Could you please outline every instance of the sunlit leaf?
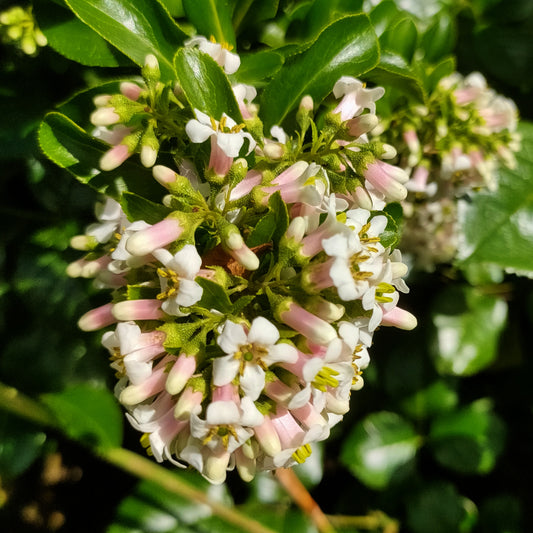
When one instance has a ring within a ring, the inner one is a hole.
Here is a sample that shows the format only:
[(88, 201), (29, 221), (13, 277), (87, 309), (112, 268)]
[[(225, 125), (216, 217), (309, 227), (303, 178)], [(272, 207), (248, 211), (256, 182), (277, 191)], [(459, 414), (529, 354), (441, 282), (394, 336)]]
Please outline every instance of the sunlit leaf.
[(533, 247), (533, 179), (533, 124), (525, 121), (520, 124), (518, 131), (522, 134), (522, 150), (516, 154), (517, 165), (515, 169), (500, 168), (498, 178), (498, 188), (494, 191), (482, 191), (474, 195), (471, 201), (463, 201), (459, 204), (461, 240), (458, 252), (458, 263), (459, 267), (474, 263), (491, 263), (510, 270), (528, 274), (533, 273), (533, 263), (531, 259), (531, 251)]
[(410, 424), (396, 413), (382, 411), (372, 413), (356, 425), (344, 441), (341, 453), (341, 460), (352, 473), (362, 482), (369, 487), (376, 489), (385, 489), (402, 467), (404, 467), (413, 459), (420, 444), (420, 439)]
[(478, 289), (467, 287), (451, 287), (442, 292), (434, 302), (432, 320), (435, 327), (432, 349), (437, 369), (441, 374), (464, 375), (471, 375), (485, 368), (493, 362), (497, 355), (499, 338), (507, 320), (507, 305), (504, 300), (494, 295), (484, 294)]
[(88, 385), (76, 385), (57, 393), (50, 393), (42, 396), (42, 400), (52, 411), (66, 435), (87, 445), (108, 447), (109, 446), (120, 446), (122, 442), (122, 413), (112, 393), (105, 389), (92, 387)]
[(310, 95), (317, 104), (332, 90), (335, 83), (342, 75), (360, 76), (376, 65), (379, 58), (379, 52), (377, 39), (367, 15), (356, 15), (343, 18), (328, 26), (311, 46), (303, 52), (288, 59), (283, 69), (278, 72), (266, 87), (262, 97), (260, 112), (267, 131), (274, 125), (281, 123), (290, 111), (297, 108), (303, 95)]

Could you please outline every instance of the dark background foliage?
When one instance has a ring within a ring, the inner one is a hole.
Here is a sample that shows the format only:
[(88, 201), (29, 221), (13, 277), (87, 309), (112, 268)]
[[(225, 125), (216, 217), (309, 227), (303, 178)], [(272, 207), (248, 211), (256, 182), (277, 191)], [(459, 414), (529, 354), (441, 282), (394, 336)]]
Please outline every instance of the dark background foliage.
[[(401, 531), (519, 533), (533, 530), (533, 491), (528, 474), (533, 471), (533, 400), (530, 332), (533, 327), (533, 286), (530, 279), (509, 275), (473, 286), (459, 269), (444, 264), (433, 273), (413, 273), (408, 281), (412, 291), (401, 303), (420, 319), (415, 332), (380, 330), (372, 350), (372, 364), (365, 374), (365, 388), (352, 397), (352, 409), (322, 449), (323, 465), (301, 472), (314, 497), (328, 515), (363, 515), (378, 510), (401, 522)], [(91, 222), (96, 194), (47, 160), (38, 147), (36, 133), (43, 116), (93, 80), (108, 76), (106, 68), (83, 67), (46, 47), (30, 58), (9, 43), (1, 48), (0, 151), (0, 215), (2, 219), (0, 262), (0, 322), (2, 345), (0, 380), (32, 397), (60, 392), (73, 387), (92, 387), (98, 391), (112, 390), (113, 379), (97, 334), (81, 333), (76, 326), (77, 316), (104, 301), (87, 281), (67, 279), (63, 270), (78, 254), (68, 248), (69, 239)], [(216, 524), (193, 527), (183, 517), (186, 504), (176, 510), (161, 490), (153, 489), (91, 455), (82, 444), (0, 411), (0, 524), (3, 532), (149, 531), (146, 518), (156, 512), (171, 518), (168, 531), (226, 531)], [(481, 71), (497, 91), (516, 100), (522, 119), (532, 120), (533, 50), (530, 37), (533, 24), (533, 4), (527, 0), (478, 0), (447, 5), (428, 23), (456, 57), (459, 72)], [(334, 15), (318, 2), (264, 2), (261, 13), (249, 14), (239, 23), (238, 40), (252, 51), (265, 45), (286, 47), (316, 35)], [(279, 524), (279, 510), (285, 517), (279, 530), (314, 531), (307, 521), (293, 514), (285, 495), (264, 476), (249, 486), (232, 476), (227, 486), (234, 503), (259, 512), (267, 523)], [(452, 372), (439, 346), (439, 325), (443, 320), (464, 332), (461, 348), (473, 345), (476, 355), (470, 372)], [(126, 427), (123, 446), (142, 454), (136, 433)], [(333, 2), (338, 9), (359, 10), (363, 2)], [(178, 18), (184, 14), (181, 2), (166, 3)], [(422, 3), (406, 2), (415, 17)], [(112, 73), (137, 71), (126, 66)], [(37, 13), (47, 11), (39, 1)]]

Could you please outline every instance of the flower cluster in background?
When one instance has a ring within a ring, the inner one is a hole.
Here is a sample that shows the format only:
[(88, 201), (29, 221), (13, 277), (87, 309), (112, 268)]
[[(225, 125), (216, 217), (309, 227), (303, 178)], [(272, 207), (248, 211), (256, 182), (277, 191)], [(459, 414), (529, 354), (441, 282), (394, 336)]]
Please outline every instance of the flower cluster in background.
[[(330, 430), (348, 410), (351, 391), (361, 389), (374, 333), (380, 325), (412, 329), (417, 319), (397, 305), (400, 293), (408, 290), (403, 278), (408, 271), (397, 248), (397, 223), (387, 210), (387, 203), (406, 199), (408, 174), (387, 161), (398, 155), (392, 145), (369, 140), (367, 133), (378, 125), (375, 102), (385, 94), (381, 87), (367, 88), (357, 79), (345, 76), (336, 83), (319, 116), (310, 97), (303, 97), (295, 117), (297, 132), (292, 136), (276, 125), (266, 137), (257, 111), (255, 87), (241, 84), (232, 87), (240, 116), (211, 116), (189, 105), (179, 84), (160, 82), (158, 60), (148, 55), (142, 72), (144, 83), (122, 82), (119, 94), (96, 96), (93, 117), (94, 135), (111, 145), (100, 162), (102, 170), (112, 170), (136, 153), (163, 189), (161, 204), (125, 193), (119, 202), (109, 198), (97, 206), (97, 222), (72, 240), (72, 246), (87, 253), (68, 267), (69, 276), (95, 278), (96, 287), (112, 290), (112, 301), (83, 315), (79, 327), (88, 331), (113, 326), (102, 337), (118, 379), (115, 392), (133, 426), (143, 434), (141, 442), (158, 461), (169, 460), (180, 466), (192, 465), (214, 484), (224, 482), (227, 471), (236, 467), (242, 479), (251, 480), (257, 472), (304, 462), (311, 452), (311, 445), (328, 437)], [(186, 43), (209, 54), (227, 72), (235, 72), (241, 60), (226, 47), (197, 36)]]
[(516, 132), (518, 113), (514, 102), (490, 89), (482, 74), (474, 72), (466, 76), (456, 73), (441, 79), (425, 105), (411, 105), (395, 109), (392, 120), (373, 131), (381, 139), (393, 143), (399, 152), (398, 165), (409, 173), (411, 179), (407, 185), (410, 194), (404, 202), (405, 228), (402, 235), (402, 249), (413, 256), (417, 267), (433, 271), (435, 265), (450, 262), (456, 255), (459, 237), (458, 224), (457, 199), (481, 189), (494, 190), (497, 186), (496, 172), (501, 165), (512, 168), (516, 165), (514, 154), (520, 147), (520, 138)]
[(18, 6), (14, 6), (0, 13), (0, 35), (3, 42), (12, 43), (16, 44), (25, 54), (32, 55), (36, 54), (38, 47), (42, 47), (47, 45), (48, 41), (46, 37), (38, 27), (32, 13), (31, 7), (25, 8)]

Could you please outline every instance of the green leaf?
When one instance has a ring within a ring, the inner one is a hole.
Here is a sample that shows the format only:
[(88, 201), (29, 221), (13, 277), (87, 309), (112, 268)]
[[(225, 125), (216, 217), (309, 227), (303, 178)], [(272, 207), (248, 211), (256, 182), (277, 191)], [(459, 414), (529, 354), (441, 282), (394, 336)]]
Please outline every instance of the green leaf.
[(43, 432), (36, 430), (34, 426), (21, 419), (3, 411), (0, 411), (0, 434), (2, 437), (0, 440), (0, 477), (4, 480), (14, 479), (25, 471), (41, 453), (43, 445), (46, 440), (46, 436)]
[[(399, 241), (400, 237), (399, 228), (396, 219), (387, 211), (379, 211), (373, 212), (373, 216), (380, 215), (384, 215), (387, 219), (387, 224), (384, 230), (380, 236), (380, 242), (385, 248), (389, 247), (394, 248)], [(391, 208), (392, 211), (395, 208)]]
[(379, 64), (366, 76), (375, 83), (390, 87), (395, 87), (400, 90), (405, 94), (411, 96), (421, 102), (424, 101), (425, 96), (423, 82), (417, 74), (405, 60), (403, 57), (394, 52), (387, 50), (382, 50)]
[(289, 58), (283, 67), (266, 87), (262, 96), (260, 113), (267, 132), (274, 124), (280, 124), (290, 111), (297, 108), (303, 95), (310, 95), (317, 104), (332, 90), (335, 83), (342, 75), (360, 76), (375, 66), (379, 59), (379, 50), (376, 36), (367, 16), (362, 14), (343, 18), (328, 26), (311, 46), (304, 51)]
[(427, 93), (432, 93), (442, 78), (449, 76), (456, 70), (456, 60), (454, 56), (450, 56), (443, 59), (436, 65), (428, 68), (425, 74), (424, 86)]
[(129, 190), (149, 199), (159, 199), (161, 195), (161, 188), (151, 176), (149, 171), (131, 161), (127, 161), (115, 170), (109, 172), (99, 171), (99, 160), (105, 152), (109, 150), (109, 146), (92, 137), (64, 115), (53, 112), (47, 115), (41, 124), (38, 134), (39, 144), (46, 156), (59, 166), (66, 169), (75, 176), (80, 182), (90, 185), (93, 189), (119, 200), (122, 193)]
[(223, 44), (226, 43), (234, 47), (236, 46), (235, 34), (233, 29), (232, 20), (232, 2), (225, 0), (183, 0), (183, 5), (186, 15), (189, 20), (196, 28), (198, 34), (205, 36), (209, 39), (212, 35), (217, 43)]
[(479, 289), (468, 287), (449, 287), (435, 299), (432, 311), (432, 320), (435, 330), (431, 347), (438, 373), (463, 376), (475, 374), (490, 365), (496, 359), (499, 339), (507, 320), (507, 305), (504, 300), (496, 296), (482, 293)]
[(462, 237), (458, 252), (458, 267), (474, 263), (492, 263), (508, 270), (528, 274), (533, 273), (533, 263), (531, 259), (531, 251), (533, 247), (533, 179), (533, 123), (522, 122), (518, 130), (522, 135), (522, 147), (520, 152), (516, 154), (517, 166), (514, 170), (501, 167), (498, 177), (498, 189), (494, 191), (486, 191), (475, 194), (470, 202), (462, 201), (459, 206), (459, 219)]
[(383, 49), (386, 49), (393, 53), (400, 55), (409, 63), (411, 62), (417, 45), (418, 37), (417, 27), (411, 18), (407, 17), (400, 20), (394, 25), (385, 31), (380, 37), (380, 43)]
[(157, 328), (159, 331), (163, 331), (166, 335), (165, 340), (163, 344), (166, 350), (172, 351), (177, 350), (185, 346), (196, 333), (203, 327), (203, 323), (199, 321), (194, 322), (168, 322)]
[(370, 19), (377, 35), (380, 36), (386, 31), (393, 26), (395, 22), (399, 20), (400, 17), (402, 17), (402, 13), (394, 1), (386, 0), (377, 4), (370, 13)]
[(415, 533), (448, 533), (452, 532), (465, 533), (471, 531), (477, 520), (477, 510), (475, 504), (470, 500), (460, 495), (452, 484), (441, 482), (426, 485), (419, 491), (409, 497), (409, 502), (407, 506), (407, 519), (409, 530)]
[(224, 313), (230, 313), (232, 309), (232, 304), (226, 292), (222, 286), (217, 283), (202, 277), (197, 277), (195, 281), (203, 288), (203, 293), (201, 298), (197, 305), (201, 306), (208, 309), (215, 309)]
[(250, 234), (247, 240), (247, 246), (252, 247), (258, 246), (265, 243), (273, 242), (275, 247), (287, 230), (289, 223), (289, 218), (286, 205), (281, 198), (280, 192), (276, 192), (270, 196), (268, 202), (269, 212), (260, 219)]
[(498, 457), (503, 450), (505, 438), (505, 425), (497, 415), (493, 413), (490, 399), (481, 399), (457, 411), (447, 413), (434, 420), (431, 426), (429, 437), (429, 443), (438, 462), (443, 465), (458, 472), (472, 474), (484, 474), (491, 471), (494, 467)]
[(76, 16), (138, 65), (144, 65), (145, 57), (149, 54), (153, 54), (158, 59), (163, 81), (174, 80), (175, 76), (172, 59), (177, 48), (182, 45), (187, 36), (174, 21), (158, 0), (65, 0)]
[(440, 380), (434, 382), (401, 401), (401, 409), (412, 418), (416, 420), (420, 420), (429, 418), (441, 413), (450, 411), (456, 407), (458, 403), (458, 394), (447, 382)]
[(42, 400), (52, 411), (66, 435), (86, 445), (110, 447), (122, 445), (122, 413), (113, 395), (105, 389), (95, 388), (88, 385), (77, 385), (66, 389), (61, 392), (42, 395)]
[(143, 220), (149, 224), (154, 224), (159, 222), (172, 212), (172, 210), (159, 203), (152, 202), (136, 194), (128, 192), (125, 192), (121, 197), (120, 203), (123, 210), (130, 221)]
[(121, 66), (128, 66), (132, 64), (130, 60), (111, 45), (97, 33), (79, 19), (66, 7), (47, 0), (33, 1), (34, 12), (40, 28), (47, 38), (49, 45), (55, 50), (69, 59), (88, 66), (114, 67)]
[(242, 122), (242, 117), (227, 77), (219, 65), (208, 55), (194, 48), (182, 48), (176, 54), (174, 62), (180, 84), (189, 103), (193, 109), (197, 109), (219, 121), (224, 112), (238, 123)]
[(424, 56), (427, 61), (431, 63), (438, 62), (453, 51), (456, 38), (456, 33), (455, 22), (451, 15), (442, 10), (438, 16), (434, 17), (434, 21), (422, 37), (421, 48), (424, 52)]
[(262, 81), (269, 77), (273, 76), (282, 66), (284, 62), (284, 56), (273, 50), (262, 50), (241, 55), (241, 64), (237, 72), (232, 75), (231, 79), (241, 83), (245, 83), (252, 84), (257, 87), (258, 82)]
[(385, 489), (402, 467), (404, 467), (413, 459), (420, 444), (420, 439), (407, 421), (393, 412), (383, 411), (372, 413), (356, 425), (344, 441), (341, 453), (341, 460), (352, 473), (363, 483), (372, 489)]

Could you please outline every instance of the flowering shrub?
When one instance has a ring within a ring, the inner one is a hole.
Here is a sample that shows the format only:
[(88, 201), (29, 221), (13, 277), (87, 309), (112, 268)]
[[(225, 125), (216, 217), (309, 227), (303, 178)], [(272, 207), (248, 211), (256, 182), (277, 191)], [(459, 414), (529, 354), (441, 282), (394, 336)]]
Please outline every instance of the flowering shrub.
[[(0, 511), (7, 530), (176, 531), (310, 531), (516, 532), (531, 530), (528, 477), (516, 475), (531, 468), (532, 407), (528, 329), (531, 321), (533, 140), (529, 70), (531, 13), (526, 0), (461, 3), (447, 1), (132, 0), (35, 2), (19, 7), (13, 1), (0, 16), (2, 91), (2, 209), (8, 223), (1, 238), (0, 324), (5, 342), (0, 361)], [(81, 509), (89, 497), (97, 514)]]

